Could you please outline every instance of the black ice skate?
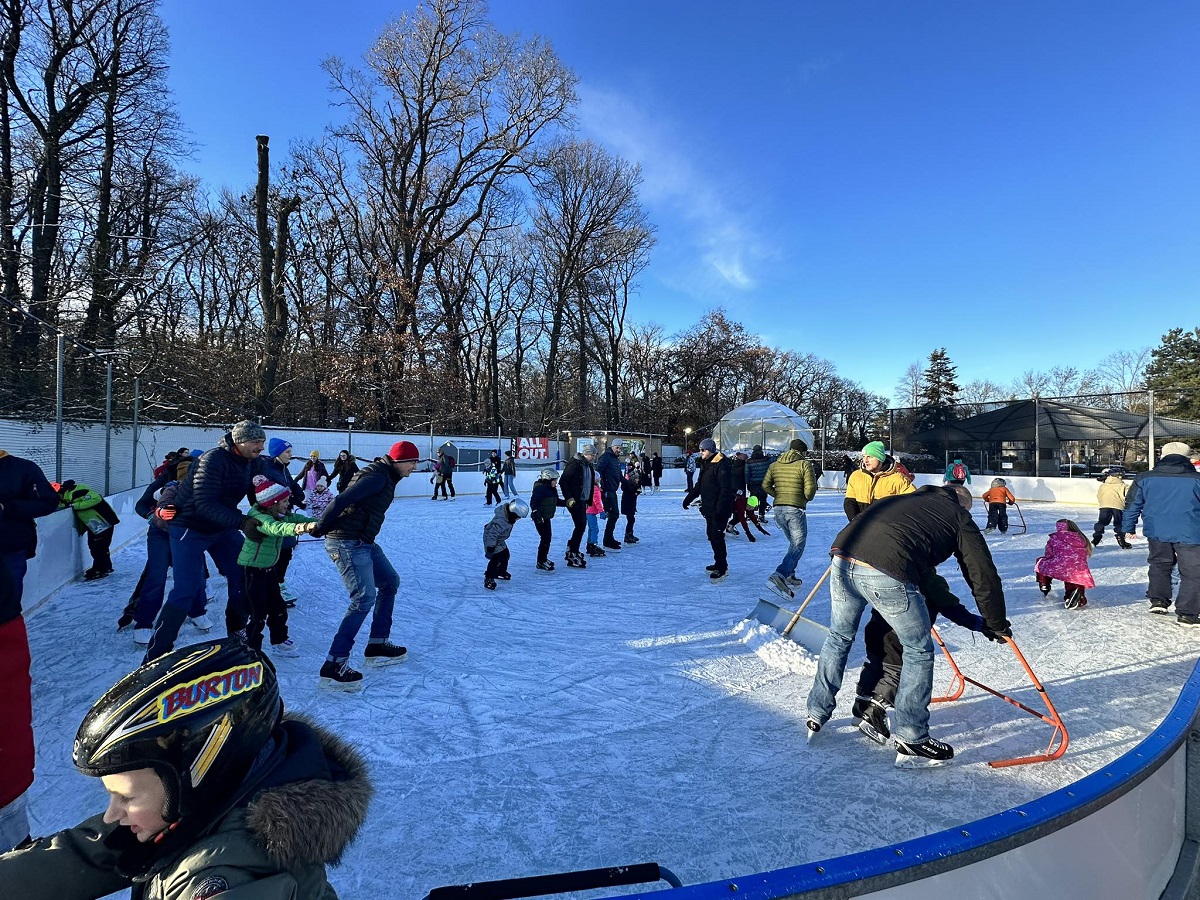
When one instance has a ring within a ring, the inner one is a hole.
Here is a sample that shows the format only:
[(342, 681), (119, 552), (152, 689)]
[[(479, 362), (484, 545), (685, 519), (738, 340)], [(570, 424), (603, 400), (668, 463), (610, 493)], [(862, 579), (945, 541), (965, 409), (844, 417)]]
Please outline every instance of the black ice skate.
[(363, 674), (350, 668), (347, 661), (336, 662), (327, 660), (321, 667), (319, 681), (321, 688), (344, 691), (357, 691), (363, 688)]
[(897, 756), (895, 762), (896, 768), (919, 768), (939, 766), (948, 764), (955, 754), (951, 746), (927, 736), (922, 742), (906, 742), (896, 737), (895, 742)]
[(545, 571), (554, 571), (555, 567), (554, 563), (547, 560), (542, 560), (537, 563), (537, 569)]
[(382, 667), (396, 664), (402, 662), (406, 657), (406, 647), (395, 645), (388, 641), (381, 642), (368, 642), (364, 652), (364, 663), (369, 666)]

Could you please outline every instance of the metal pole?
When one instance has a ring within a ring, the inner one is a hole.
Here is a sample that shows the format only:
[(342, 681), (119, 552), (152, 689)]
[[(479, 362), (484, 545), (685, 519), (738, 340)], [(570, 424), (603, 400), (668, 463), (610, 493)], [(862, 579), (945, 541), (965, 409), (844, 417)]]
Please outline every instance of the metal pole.
[(1040, 477), (1040, 430), (1038, 422), (1039, 418), (1039, 411), (1040, 407), (1039, 400), (1035, 395), (1034, 402), (1034, 420), (1035, 442), (1034, 477)]
[(111, 435), (112, 413), (112, 393), (113, 363), (109, 360), (106, 364), (106, 404), (105, 427), (105, 462), (104, 495), (108, 496), (111, 491)]
[(1156, 438), (1155, 431), (1155, 401), (1154, 390), (1148, 390), (1148, 468), (1153, 469), (1155, 461)]
[(62, 465), (63, 457), (63, 412), (64, 402), (65, 336), (59, 332), (57, 339), (56, 390), (56, 481), (61, 483), (63, 479)]
[(134, 393), (132, 423), (132, 439), (133, 437), (131, 488), (137, 486), (137, 465), (139, 434), (140, 385), (140, 377), (134, 377)]

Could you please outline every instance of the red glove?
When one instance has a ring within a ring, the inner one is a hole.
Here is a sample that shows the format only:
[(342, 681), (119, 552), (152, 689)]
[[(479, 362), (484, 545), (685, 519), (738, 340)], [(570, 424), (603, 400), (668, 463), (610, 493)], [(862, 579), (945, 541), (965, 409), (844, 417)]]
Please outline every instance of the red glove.
[(177, 512), (176, 508), (172, 505), (156, 508), (154, 516), (165, 522), (171, 521), (175, 516)]

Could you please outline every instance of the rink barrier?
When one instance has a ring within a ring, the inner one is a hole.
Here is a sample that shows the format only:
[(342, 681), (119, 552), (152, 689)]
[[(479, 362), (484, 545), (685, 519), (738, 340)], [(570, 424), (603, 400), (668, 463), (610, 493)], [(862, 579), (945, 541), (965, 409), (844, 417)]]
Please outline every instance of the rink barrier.
[[(672, 889), (672, 900), (784, 900), (838, 900), (870, 894), (880, 900), (962, 900), (986, 897), (1038, 897), (1182, 900), (1195, 896), (1200, 884), (1200, 670), (1198, 662), (1164, 721), (1134, 748), (1101, 769), (1039, 799), (961, 826), (880, 848), (758, 874)], [(937, 771), (912, 773), (930, 790), (936, 790)], [(665, 896), (661, 890), (622, 896), (644, 898)], [(881, 798), (880, 804), (904, 802), (900, 799)], [(870, 772), (862, 771), (863, 783), (869, 783)]]

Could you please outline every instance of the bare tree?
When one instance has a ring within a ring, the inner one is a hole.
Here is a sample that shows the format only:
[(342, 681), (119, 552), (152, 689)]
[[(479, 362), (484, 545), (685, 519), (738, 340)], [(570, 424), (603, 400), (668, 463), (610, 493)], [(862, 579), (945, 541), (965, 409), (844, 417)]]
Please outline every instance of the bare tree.
[(912, 363), (906, 369), (896, 386), (896, 398), (898, 405), (906, 407), (915, 407), (920, 404), (922, 392), (924, 388), (924, 371), (918, 363)]

